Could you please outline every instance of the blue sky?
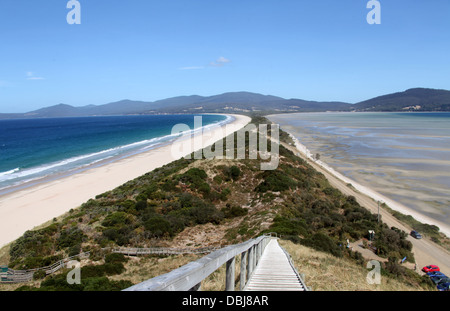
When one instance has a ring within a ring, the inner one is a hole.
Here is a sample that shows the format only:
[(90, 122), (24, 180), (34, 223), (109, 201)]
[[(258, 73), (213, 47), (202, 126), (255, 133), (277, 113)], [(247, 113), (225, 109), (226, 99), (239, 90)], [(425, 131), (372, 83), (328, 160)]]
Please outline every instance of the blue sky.
[(81, 25), (69, 25), (66, 21), (68, 0), (0, 0), (0, 112), (24, 112), (61, 103), (77, 106), (103, 104), (124, 99), (151, 101), (175, 96), (196, 94), (206, 96), (235, 91), (247, 91), (284, 97), (323, 101), (336, 100), (353, 103), (373, 97), (414, 87), (424, 87), (450, 89), (450, 0), (381, 0), (381, 25), (369, 25), (366, 20), (368, 0), (309, 0), (230, 0), (226, 1), (210, 0), (121, 0), (81, 0)]

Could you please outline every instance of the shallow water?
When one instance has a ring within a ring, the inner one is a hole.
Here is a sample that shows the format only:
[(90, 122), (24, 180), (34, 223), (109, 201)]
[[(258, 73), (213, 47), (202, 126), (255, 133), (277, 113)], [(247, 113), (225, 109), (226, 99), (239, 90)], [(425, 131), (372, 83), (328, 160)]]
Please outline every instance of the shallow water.
[(292, 134), (314, 154), (319, 153), (321, 160), (339, 172), (361, 184), (374, 190), (439, 223), (450, 224), (450, 113), (303, 113), (299, 114), (273, 115), (268, 118)]

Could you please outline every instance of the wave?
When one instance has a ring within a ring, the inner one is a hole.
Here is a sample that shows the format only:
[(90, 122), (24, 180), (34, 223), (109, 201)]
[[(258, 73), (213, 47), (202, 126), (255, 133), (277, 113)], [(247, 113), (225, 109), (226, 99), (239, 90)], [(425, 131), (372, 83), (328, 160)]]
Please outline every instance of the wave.
[(75, 171), (88, 167), (124, 158), (133, 155), (148, 151), (162, 144), (169, 143), (179, 137), (204, 131), (214, 127), (221, 126), (234, 120), (234, 117), (227, 115), (225, 120), (215, 122), (198, 128), (192, 129), (186, 131), (162, 136), (144, 140), (100, 151), (73, 157), (31, 168), (17, 168), (0, 173), (0, 190), (4, 190), (9, 188), (32, 182), (49, 176), (53, 174), (64, 173)]
[(15, 168), (15, 169), (3, 172), (0, 172), (0, 178), (4, 176), (10, 175), (20, 170), (20, 168)]

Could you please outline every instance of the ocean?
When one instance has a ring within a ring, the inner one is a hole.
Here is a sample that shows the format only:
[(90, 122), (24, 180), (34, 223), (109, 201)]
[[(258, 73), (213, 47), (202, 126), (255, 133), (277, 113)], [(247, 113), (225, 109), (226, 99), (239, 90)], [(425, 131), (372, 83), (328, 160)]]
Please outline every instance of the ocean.
[[(102, 165), (165, 145), (176, 139), (180, 135), (171, 135), (172, 127), (177, 124), (187, 124), (194, 132), (194, 115), (148, 115), (146, 116), (114, 116), (36, 119), (0, 120), (0, 195), (24, 188), (46, 180), (63, 177), (96, 166)], [(222, 124), (230, 121), (230, 117), (222, 115), (202, 115), (202, 126), (207, 127)]]
[(308, 113), (275, 115), (269, 116), (270, 120), (279, 124), (284, 129), (292, 134), (314, 155), (319, 154), (321, 161), (350, 179), (385, 196), (430, 219), (436, 224), (450, 225), (450, 113), (418, 113)]

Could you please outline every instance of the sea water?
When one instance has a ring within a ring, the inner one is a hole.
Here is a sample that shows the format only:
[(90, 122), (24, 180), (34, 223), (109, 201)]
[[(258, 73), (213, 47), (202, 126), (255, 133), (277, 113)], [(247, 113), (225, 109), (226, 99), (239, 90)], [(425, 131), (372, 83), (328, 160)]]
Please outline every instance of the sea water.
[(450, 113), (383, 113), (305, 113), (273, 115), (268, 118), (279, 124), (293, 135), (315, 155), (319, 154), (321, 160), (340, 173), (362, 185), (372, 189), (385, 196), (433, 220), (437, 223), (450, 224)]
[[(186, 124), (194, 131), (194, 115), (145, 115), (140, 116), (115, 116), (64, 118), (32, 119), (0, 120), (0, 195), (42, 181), (69, 175), (84, 169), (105, 164), (170, 143), (177, 135), (171, 135), (172, 127), (178, 124)], [(230, 117), (222, 115), (202, 115), (202, 126), (209, 126), (219, 125), (230, 121)]]

